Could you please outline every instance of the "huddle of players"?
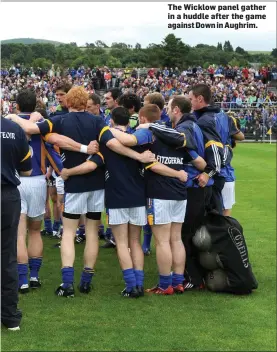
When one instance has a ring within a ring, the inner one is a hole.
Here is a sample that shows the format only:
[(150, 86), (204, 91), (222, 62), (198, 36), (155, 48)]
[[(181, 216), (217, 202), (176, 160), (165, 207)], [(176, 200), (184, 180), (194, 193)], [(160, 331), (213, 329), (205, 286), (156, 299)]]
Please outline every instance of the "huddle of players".
[[(61, 244), (62, 272), (62, 283), (56, 291), (57, 296), (74, 297), (74, 238), (82, 214), (86, 215), (86, 243), (84, 253), (84, 268), (78, 288), (83, 293), (89, 293), (98, 251), (98, 227), (103, 209), (108, 208), (108, 221), (113, 233), (125, 284), (122, 296), (137, 297), (144, 295), (144, 255), (140, 242), (141, 227), (147, 225), (151, 227), (155, 240), (159, 279), (158, 285), (145, 291), (163, 295), (171, 295), (199, 285), (193, 284), (193, 270), (186, 268), (189, 273), (185, 278), (186, 249), (190, 247), (191, 236), (210, 205), (222, 212), (222, 192), (226, 176), (231, 176), (231, 138), (242, 139), (242, 134), (236, 127), (232, 119), (209, 106), (210, 90), (206, 85), (197, 85), (190, 93), (190, 100), (180, 95), (169, 102), (167, 112), (175, 129), (167, 127), (170, 123), (164, 117), (162, 96), (158, 93), (147, 95), (143, 106), (138, 112), (132, 95), (124, 95), (117, 100), (113, 98), (113, 91), (109, 92), (114, 104), (106, 123), (96, 110), (100, 108), (81, 87), (73, 87), (65, 96), (69, 113), (63, 113), (36, 123), (37, 115), (31, 114), (35, 106), (18, 106), (19, 111), (27, 115), (8, 116), (23, 128), (27, 134), (33, 135), (30, 144), (33, 149), (32, 162), (40, 164), (41, 174), (33, 168), (33, 173), (26, 181), (23, 177), (20, 191), (23, 205), (19, 229), (22, 239), (21, 244), (26, 250), (26, 220), (29, 216), (29, 242), (25, 257), (18, 255), (19, 287), (21, 292), (28, 288), (28, 254), (30, 271), (30, 287), (36, 288), (41, 285), (38, 275), (42, 259), (42, 243), (39, 231), (44, 212), (46, 185), (42, 185), (44, 177), (42, 150), (47, 147), (45, 154), (56, 172), (65, 180), (64, 189), (63, 234)], [(203, 213), (195, 212), (195, 189), (202, 192), (199, 200), (202, 204)], [(58, 159), (56, 151), (48, 143), (61, 147), (61, 164)], [(28, 208), (39, 202), (42, 210), (36, 205), (36, 214)], [(187, 263), (194, 254), (189, 251)], [(94, 115), (86, 112), (94, 108)]]

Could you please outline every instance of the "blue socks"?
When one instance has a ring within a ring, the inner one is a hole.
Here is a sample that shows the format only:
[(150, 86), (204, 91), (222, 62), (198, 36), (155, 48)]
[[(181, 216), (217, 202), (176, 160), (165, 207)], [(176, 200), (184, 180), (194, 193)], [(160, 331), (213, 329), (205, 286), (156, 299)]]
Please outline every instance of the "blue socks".
[(112, 231), (110, 227), (107, 227), (105, 235), (108, 240), (112, 235)]
[(40, 258), (29, 258), (29, 264), (30, 274), (30, 278), (37, 278), (38, 280), (38, 273), (42, 264), (42, 257), (38, 257)]
[(170, 286), (172, 286), (172, 277), (171, 275), (167, 276), (159, 275), (159, 287), (165, 290), (166, 289)]
[(86, 267), (83, 270), (81, 277), (81, 283), (79, 284), (86, 283), (90, 284), (92, 280), (92, 278), (94, 275), (94, 270), (90, 268)]
[(62, 223), (61, 222), (60, 220), (56, 221), (57, 220), (54, 220), (53, 229), (53, 231), (58, 232)]
[(44, 227), (45, 231), (49, 232), (53, 232), (52, 222), (51, 219), (44, 219)]
[(74, 279), (74, 268), (72, 267), (65, 267), (61, 269), (62, 275), (62, 277), (63, 287), (66, 288), (70, 285), (73, 285)]
[(172, 277), (172, 286), (175, 287), (179, 285), (179, 284), (183, 284), (184, 280), (184, 275), (178, 274), (177, 274), (173, 272)]
[(145, 249), (150, 249), (151, 245), (152, 231), (150, 225), (146, 224), (148, 225), (143, 226), (144, 238), (144, 239), (142, 247), (145, 251)]
[(115, 241), (114, 237), (112, 233), (112, 231), (110, 227), (107, 227), (105, 235), (107, 241), (109, 241), (109, 240), (113, 242), (114, 244), (115, 242)]
[(98, 232), (100, 236), (104, 236), (104, 226), (102, 223), (100, 226), (99, 224), (98, 231)]
[(136, 286), (140, 286), (143, 287), (144, 285), (144, 271), (140, 270), (138, 270), (134, 269), (134, 272), (136, 280)]
[(85, 234), (85, 225), (80, 225), (78, 229), (78, 235), (80, 236), (84, 236)]
[(129, 268), (131, 269), (122, 270), (123, 276), (126, 286), (127, 292), (130, 292), (134, 286), (135, 288), (136, 286), (136, 277), (133, 268)]
[(19, 281), (18, 283), (19, 289), (22, 285), (27, 284), (28, 284), (28, 264), (22, 264), (18, 263), (18, 273)]

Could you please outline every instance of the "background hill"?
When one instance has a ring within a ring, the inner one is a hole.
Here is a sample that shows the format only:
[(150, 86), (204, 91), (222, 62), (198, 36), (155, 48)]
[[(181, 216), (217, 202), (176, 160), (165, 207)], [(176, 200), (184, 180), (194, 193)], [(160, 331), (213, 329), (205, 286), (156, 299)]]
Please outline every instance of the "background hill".
[(2, 40), (1, 42), (2, 46), (4, 44), (15, 44), (20, 43), (25, 45), (30, 44), (34, 44), (38, 43), (47, 44), (59, 45), (64, 44), (64, 43), (56, 41), (42, 39), (28, 38), (16, 38), (12, 39)]

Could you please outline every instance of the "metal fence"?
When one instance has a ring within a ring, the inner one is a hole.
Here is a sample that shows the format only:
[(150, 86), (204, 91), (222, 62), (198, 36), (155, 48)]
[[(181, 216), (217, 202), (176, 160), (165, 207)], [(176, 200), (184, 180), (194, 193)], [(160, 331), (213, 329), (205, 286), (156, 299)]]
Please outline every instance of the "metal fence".
[(275, 102), (255, 102), (251, 104), (244, 102), (241, 104), (236, 104), (236, 102), (215, 102), (214, 104), (222, 109), (227, 111), (229, 110), (234, 111), (238, 111), (247, 109), (252, 110), (264, 108), (277, 108), (277, 102), (273, 101)]

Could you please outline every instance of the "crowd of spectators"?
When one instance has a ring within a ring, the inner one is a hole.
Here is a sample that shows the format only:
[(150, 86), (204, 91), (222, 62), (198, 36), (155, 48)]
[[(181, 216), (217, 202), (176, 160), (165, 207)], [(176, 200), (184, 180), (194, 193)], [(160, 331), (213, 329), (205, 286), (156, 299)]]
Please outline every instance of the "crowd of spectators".
[(48, 108), (56, 104), (55, 91), (58, 84), (65, 80), (75, 85), (82, 85), (90, 93), (100, 93), (112, 87), (119, 87), (123, 93), (131, 92), (136, 94), (143, 100), (148, 93), (156, 91), (161, 92), (167, 102), (172, 95), (187, 94), (192, 86), (199, 83), (205, 83), (210, 86), (213, 94), (213, 103), (219, 105), (222, 109), (235, 111), (236, 116), (240, 119), (243, 131), (252, 135), (259, 121), (260, 129), (267, 129), (276, 124), (277, 96), (269, 87), (273, 81), (277, 80), (277, 66), (267, 67), (246, 67), (242, 68), (227, 66), (226, 67), (213, 65), (206, 69), (199, 67), (190, 67), (182, 71), (177, 67), (173, 68), (153, 69), (155, 68), (111, 69), (107, 67), (89, 69), (83, 66), (77, 68), (70, 68), (63, 70), (53, 65), (50, 69), (44, 70), (40, 68), (26, 68), (17, 65), (12, 67), (1, 69), (1, 109), (4, 114), (13, 111), (17, 94), (22, 88), (32, 88), (36, 91), (37, 99)]

